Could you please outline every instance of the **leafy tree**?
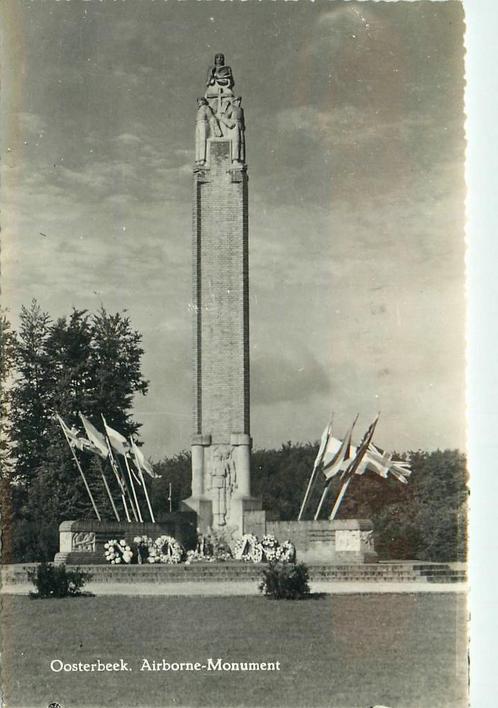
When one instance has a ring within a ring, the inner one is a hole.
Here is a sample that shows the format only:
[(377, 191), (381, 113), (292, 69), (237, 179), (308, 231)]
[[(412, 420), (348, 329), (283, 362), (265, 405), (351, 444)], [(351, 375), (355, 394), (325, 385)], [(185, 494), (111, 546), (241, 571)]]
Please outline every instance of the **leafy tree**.
[[(251, 473), (252, 493), (262, 498), (264, 509), (278, 512), (283, 520), (297, 519), (299, 511), (318, 450), (317, 446), (310, 443), (293, 445), (290, 441), (281, 446), (280, 450), (255, 450), (252, 455), (251, 466)], [(315, 486), (315, 492), (306, 509), (315, 509), (317, 504), (317, 490)]]
[(92, 408), (97, 384), (94, 374), (95, 366), (92, 344), (92, 326), (88, 312), (74, 309), (69, 317), (60, 318), (51, 325), (49, 335), (47, 339), (47, 353), (51, 366), (51, 404), (52, 411), (58, 411), (62, 416), (71, 418), (71, 422), (76, 422), (76, 415), (79, 410), (87, 412)]
[(160, 475), (159, 479), (152, 480), (150, 484), (150, 493), (152, 505), (157, 519), (163, 512), (169, 511), (169, 485), (171, 482), (172, 496), (172, 510), (177, 511), (180, 505), (180, 501), (187, 498), (191, 495), (191, 453), (183, 451), (171, 458), (166, 458), (160, 462), (156, 463), (153, 468), (155, 473)]
[(141, 358), (144, 352), (141, 346), (142, 334), (132, 329), (129, 318), (118, 313), (111, 315), (102, 308), (92, 319), (92, 354), (93, 376), (95, 384), (92, 406), (95, 412), (105, 411), (108, 423), (127, 436), (137, 433), (140, 425), (133, 421), (131, 411), (134, 396), (138, 393), (145, 395), (148, 389), (148, 383), (141, 375)]
[(15, 350), (15, 337), (5, 313), (0, 311), (0, 519), (2, 532), (1, 539), (1, 554), (3, 563), (12, 561), (13, 515), (14, 502), (12, 488), (12, 474), (13, 470), (10, 458), (9, 430), (7, 422), (9, 409), (9, 402), (7, 388), (7, 382), (13, 365)]
[(463, 560), (466, 556), (467, 473), (465, 456), (457, 450), (438, 450), (431, 452), (416, 451), (408, 454), (413, 471), (408, 485), (400, 493), (398, 501), (378, 507), (372, 515), (376, 529), (376, 542), (379, 553), (385, 557), (412, 558), (435, 561)]
[[(34, 300), (29, 309), (22, 307), (20, 328), (14, 346), (15, 375), (10, 394), (12, 409), (10, 428), (12, 443), (13, 472), (10, 488), (16, 492), (16, 515), (15, 554), (18, 559), (51, 558), (57, 547), (57, 529), (61, 520), (93, 516), (94, 512), (83, 483), (54, 414), (58, 411), (69, 425), (80, 425), (77, 411), (82, 411), (99, 428), (102, 424), (100, 414), (104, 413), (109, 424), (128, 436), (138, 431), (140, 425), (133, 420), (131, 409), (135, 393), (147, 393), (148, 383), (141, 375), (141, 335), (132, 328), (129, 318), (119, 313), (111, 315), (102, 308), (95, 316), (75, 308), (70, 315), (52, 322)], [(100, 460), (89, 454), (80, 453), (79, 457), (93, 495), (103, 518), (113, 518), (112, 508), (102, 483)], [(117, 483), (112, 475), (107, 474), (108, 483), (117, 498)]]
[(15, 354), (15, 336), (5, 313), (0, 311), (0, 478), (5, 476), (10, 463), (9, 454), (9, 438), (7, 422), (9, 408), (9, 404), (7, 390), (7, 384), (8, 378), (11, 373)]
[(34, 300), (29, 308), (22, 307), (20, 317), (20, 325), (15, 344), (14, 367), (15, 381), (10, 391), (10, 436), (12, 444), (12, 455), (15, 462), (13, 479), (28, 487), (33, 473), (43, 462), (47, 445), (51, 413), (50, 407), (51, 389), (53, 379), (47, 348), (47, 342), (50, 330), (50, 317), (42, 311)]

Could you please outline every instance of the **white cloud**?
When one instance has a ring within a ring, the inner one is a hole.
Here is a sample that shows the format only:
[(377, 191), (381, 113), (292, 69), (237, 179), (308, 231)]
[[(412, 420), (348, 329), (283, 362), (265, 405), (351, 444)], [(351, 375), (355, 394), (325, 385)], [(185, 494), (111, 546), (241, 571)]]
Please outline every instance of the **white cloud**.
[(133, 134), (129, 133), (122, 133), (113, 140), (123, 145), (128, 146), (140, 145), (142, 142), (141, 138)]

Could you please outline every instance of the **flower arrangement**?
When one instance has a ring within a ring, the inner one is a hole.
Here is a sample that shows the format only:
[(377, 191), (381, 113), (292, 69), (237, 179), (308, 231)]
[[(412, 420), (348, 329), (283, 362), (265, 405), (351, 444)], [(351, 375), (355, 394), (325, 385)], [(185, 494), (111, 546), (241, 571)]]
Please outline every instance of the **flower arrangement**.
[(259, 563), (263, 561), (264, 556), (264, 552), (262, 547), (260, 543), (256, 543), (251, 549), (248, 560), (249, 560), (255, 563)]
[(245, 534), (234, 544), (233, 555), (237, 560), (251, 561), (257, 563), (265, 561), (271, 563), (276, 561), (285, 562), (294, 562), (296, 554), (295, 547), (289, 540), (280, 545), (277, 539), (272, 534), (266, 534), (259, 542), (257, 537), (253, 534)]
[(122, 563), (129, 564), (133, 558), (133, 553), (130, 547), (123, 538), (119, 542), (115, 539), (111, 539), (104, 544), (104, 554), (106, 559), (112, 564), (118, 564)]
[(296, 556), (296, 550), (294, 545), (289, 539), (276, 549), (276, 560), (282, 562), (294, 563)]
[(262, 539), (260, 543), (262, 548), (264, 557), (266, 561), (270, 562), (277, 559), (277, 552), (279, 548), (279, 544), (277, 540), (274, 536), (270, 534), (266, 534)]
[(190, 565), (195, 562), (213, 562), (217, 559), (213, 556), (209, 556), (205, 555), (197, 550), (188, 550), (186, 557), (185, 565)]
[(212, 529), (210, 538), (212, 539), (213, 554), (217, 561), (223, 562), (231, 560), (233, 557), (231, 546), (236, 529), (228, 526), (222, 529)]
[(141, 564), (147, 561), (150, 554), (150, 550), (153, 545), (153, 541), (152, 538), (146, 535), (134, 537), (133, 541), (136, 546), (137, 562)]
[(224, 548), (220, 547), (215, 549), (215, 553), (214, 560), (221, 562), (225, 562), (233, 559), (232, 553), (230, 547)]
[(149, 563), (155, 563), (176, 564), (180, 563), (183, 557), (184, 553), (182, 546), (172, 536), (162, 535), (155, 540), (152, 546), (149, 547), (149, 555), (147, 559)]
[[(259, 562), (257, 559), (260, 555), (261, 546), (259, 545), (257, 537), (253, 534), (244, 534), (235, 544), (233, 551), (234, 559), (248, 561)], [(262, 551), (261, 553), (261, 559), (262, 557)]]

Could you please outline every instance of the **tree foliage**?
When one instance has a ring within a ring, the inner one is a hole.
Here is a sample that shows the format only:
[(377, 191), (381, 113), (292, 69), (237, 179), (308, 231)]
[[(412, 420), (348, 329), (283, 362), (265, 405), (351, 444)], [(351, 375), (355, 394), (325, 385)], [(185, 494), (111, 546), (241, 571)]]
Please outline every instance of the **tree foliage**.
[[(57, 547), (57, 527), (62, 520), (94, 516), (92, 506), (55, 416), (57, 411), (68, 425), (81, 426), (78, 416), (80, 410), (98, 427), (102, 427), (101, 413), (105, 414), (108, 423), (127, 436), (138, 433), (140, 425), (133, 420), (132, 405), (135, 394), (147, 394), (148, 383), (141, 374), (141, 335), (133, 329), (125, 313), (108, 314), (103, 307), (95, 314), (75, 309), (67, 316), (53, 321), (34, 300), (28, 308), (21, 308), (19, 330), (11, 335), (12, 363), (9, 373), (12, 380), (7, 396), (9, 410), (7, 431), (11, 468), (10, 480), (3, 480), (5, 496), (10, 494), (16, 519), (16, 530), (12, 538), (14, 555), (20, 560), (51, 558)], [(80, 461), (103, 518), (112, 518), (112, 509), (102, 483), (100, 461), (92, 455), (80, 454)], [(108, 476), (109, 485), (116, 491), (114, 478)]]
[(169, 486), (171, 483), (172, 510), (175, 511), (179, 509), (181, 500), (188, 498), (191, 494), (191, 453), (184, 451), (170, 458), (166, 458), (154, 465), (154, 472), (161, 476), (157, 480), (152, 480), (150, 493), (153, 507), (158, 517), (163, 512), (169, 511)]

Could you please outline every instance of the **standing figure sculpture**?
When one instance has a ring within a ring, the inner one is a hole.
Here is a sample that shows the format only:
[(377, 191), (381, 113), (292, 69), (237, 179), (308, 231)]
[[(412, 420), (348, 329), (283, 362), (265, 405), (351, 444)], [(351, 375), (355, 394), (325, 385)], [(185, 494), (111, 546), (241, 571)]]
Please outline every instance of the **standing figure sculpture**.
[(225, 445), (213, 445), (211, 452), (211, 462), (212, 460), (210, 487), (215, 493), (215, 497), (213, 507), (213, 515), (217, 526), (222, 526), (226, 525), (226, 521), (228, 501), (232, 494), (236, 481), (236, 471), (231, 449)]
[(198, 107), (196, 121), (195, 146), (195, 162), (200, 165), (205, 164), (206, 160), (207, 141), (208, 137), (221, 137), (221, 132), (217, 120), (206, 98), (197, 98)]
[(244, 116), (244, 112), (241, 106), (241, 97), (237, 97), (231, 101), (220, 120), (231, 130), (232, 146), (232, 161), (238, 163), (245, 163), (245, 144), (244, 133), (245, 129)]

